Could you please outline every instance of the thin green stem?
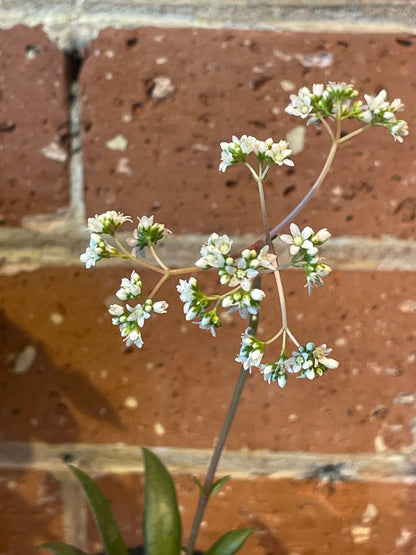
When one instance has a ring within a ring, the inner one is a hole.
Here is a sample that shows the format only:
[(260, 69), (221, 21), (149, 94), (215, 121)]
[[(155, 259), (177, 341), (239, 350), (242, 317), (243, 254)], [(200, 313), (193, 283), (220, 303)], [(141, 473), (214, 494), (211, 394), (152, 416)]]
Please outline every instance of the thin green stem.
[(114, 237), (114, 240), (120, 252), (124, 253), (124, 257), (126, 257), (134, 261), (144, 267), (155, 271), (159, 273), (165, 273), (166, 270), (157, 266), (146, 261), (142, 258), (133, 256), (122, 244), (117, 237)]
[(286, 328), (286, 332), (289, 337), (295, 345), (297, 347), (301, 346), (300, 345), (300, 344), (296, 339), (292, 333), (289, 328)]
[(263, 222), (266, 241), (268, 245), (271, 252), (274, 252), (274, 249), (271, 238), (266, 206), (264, 191), (262, 179), (262, 173), (260, 169), (258, 180), (257, 178), (259, 196), (261, 209), (261, 213)]
[(157, 254), (155, 250), (153, 245), (150, 245), (149, 247), (152, 254), (154, 258), (157, 262), (161, 268), (162, 268), (166, 271), (169, 271), (169, 268), (165, 265)]
[(164, 283), (170, 278), (170, 272), (167, 272), (161, 277), (148, 296), (149, 299), (152, 299), (153, 297)]
[(282, 320), (282, 328), (285, 329), (287, 328), (287, 315), (285, 299), (283, 287), (279, 270), (274, 271), (274, 275), (277, 287), (279, 297), (280, 305)]
[(362, 127), (350, 133), (339, 139), (338, 144), (342, 144), (354, 137), (360, 134), (371, 126), (371, 124), (367, 124)]
[[(219, 461), (235, 415), (247, 377), (248, 372), (242, 366), (239, 375), (233, 394), (230, 405), (223, 424), (218, 441), (212, 454), (204, 484), (204, 488), (205, 496), (201, 492), (199, 499), (186, 551), (186, 555), (193, 555), (194, 548), (196, 540), (205, 510), (209, 500), (212, 486)], [(249, 325), (251, 330), (250, 333), (255, 334), (257, 329), (258, 319), (256, 316), (251, 316)], [(261, 287), (261, 279), (258, 275), (255, 279), (255, 287)]]

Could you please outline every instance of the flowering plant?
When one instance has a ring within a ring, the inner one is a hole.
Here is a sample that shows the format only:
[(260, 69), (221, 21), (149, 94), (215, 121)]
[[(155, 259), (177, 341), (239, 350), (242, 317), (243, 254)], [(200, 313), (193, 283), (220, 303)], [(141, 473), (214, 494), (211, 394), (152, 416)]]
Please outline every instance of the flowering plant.
[[(305, 272), (305, 286), (310, 296), (315, 287), (320, 287), (331, 271), (321, 254), (321, 247), (332, 236), (325, 226), (315, 232), (309, 225), (302, 230), (292, 221), (323, 183), (339, 147), (372, 126), (386, 127), (396, 141), (402, 142), (408, 131), (407, 123), (395, 116), (404, 107), (399, 98), (388, 102), (386, 91), (382, 90), (377, 96), (364, 95), (365, 102), (356, 99), (358, 94), (351, 84), (343, 83), (314, 84), (312, 90), (303, 86), (297, 94), (291, 95), (286, 111), (289, 115), (306, 119), (308, 125), (322, 126), (329, 135), (331, 147), (324, 165), (311, 189), (284, 220), (271, 228), (268, 219), (263, 183), (271, 166), (293, 166), (292, 151), (287, 141), (260, 140), (252, 136), (232, 137), (231, 142), (221, 142), (221, 158), (218, 170), (224, 172), (236, 163), (244, 164), (257, 185), (264, 230), (263, 236), (254, 244), (237, 253), (233, 251), (233, 242), (229, 236), (212, 233), (200, 249), (200, 256), (191, 268), (169, 268), (158, 255), (157, 244), (171, 233), (164, 225), (154, 221), (154, 216), (141, 216), (125, 246), (117, 237), (118, 228), (134, 220), (130, 217), (112, 210), (88, 219), (89, 245), (81, 257), (87, 268), (93, 267), (100, 259), (122, 257), (154, 271), (160, 277), (146, 295), (141, 277), (135, 270), (121, 280), (116, 296), (120, 302), (109, 307), (109, 312), (126, 345), (144, 346), (143, 329), (153, 315), (166, 313), (169, 304), (159, 297), (159, 292), (170, 276), (181, 275), (177, 288), (186, 319), (215, 336), (222, 323), (219, 313), (221, 307), (249, 322), (241, 336), (241, 347), (235, 359), (241, 366), (234, 394), (209, 466), (204, 485), (195, 479), (200, 491), (199, 500), (190, 536), (187, 541), (186, 554), (192, 555), (203, 514), (209, 498), (225, 483), (228, 476), (214, 482), (215, 472), (248, 374), (256, 367), (267, 383), (284, 387), (291, 375), (312, 380), (338, 367), (339, 362), (329, 356), (332, 350), (325, 343), (317, 345), (310, 340), (299, 342), (289, 327), (281, 270), (292, 266)], [(146, 552), (153, 555), (178, 555), (181, 551), (181, 526), (173, 481), (162, 463), (151, 451), (143, 449), (146, 483), (144, 535)], [(87, 494), (109, 555), (127, 553), (116, 523), (104, 498), (93, 481), (79, 469), (72, 468)], [(273, 274), (281, 317), (281, 326), (264, 339), (257, 336), (259, 314), (266, 295), (260, 284), (264, 274)], [(226, 533), (207, 551), (207, 555), (236, 553), (254, 530), (246, 529)], [(210, 295), (203, 292), (195, 275), (185, 276), (208, 270), (218, 273), (219, 291)], [(288, 260), (282, 263), (278, 258), (274, 242), (278, 237), (288, 248)], [(60, 554), (81, 554), (80, 550), (67, 551), (70, 546), (54, 543), (43, 547)], [(264, 360), (271, 344), (279, 343), (277, 358)], [(344, 120), (355, 120), (359, 125), (347, 134), (342, 128)], [(288, 224), (290, 233), (278, 234)]]

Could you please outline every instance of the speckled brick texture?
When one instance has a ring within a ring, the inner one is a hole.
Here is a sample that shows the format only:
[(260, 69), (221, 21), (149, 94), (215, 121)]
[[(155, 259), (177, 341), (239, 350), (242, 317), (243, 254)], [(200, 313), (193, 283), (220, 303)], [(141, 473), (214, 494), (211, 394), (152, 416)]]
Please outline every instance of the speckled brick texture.
[[(262, 233), (257, 191), (245, 168), (233, 167), (219, 173), (219, 142), (244, 133), (279, 140), (301, 123), (283, 112), (292, 91), (315, 82), (350, 80), (361, 91), (373, 94), (386, 87), (390, 98), (401, 97), (406, 106), (403, 118), (409, 121), (410, 134), (401, 146), (384, 129), (372, 129), (341, 147), (323, 188), (296, 219), (298, 225), (327, 226), (334, 236), (381, 238), (389, 234), (410, 244), (416, 237), (416, 204), (414, 36), (401, 34), (311, 34), (286, 32), (156, 28), (106, 29), (81, 53), (80, 93), (82, 153), (84, 186), (69, 176), (69, 133), (70, 83), (78, 68), (76, 56), (63, 52), (49, 41), (41, 27), (0, 30), (0, 222), (15, 232), (16, 226), (30, 227), (30, 217), (52, 215), (50, 231), (62, 215), (82, 214), (84, 198), (87, 217), (111, 208), (136, 216), (153, 214), (175, 233)], [(101, 264), (92, 271), (65, 262), (65, 266), (38, 265), (35, 271), (0, 277), (0, 555), (34, 555), (43, 541), (64, 540), (82, 502), (76, 495), (69, 502), (65, 463), (74, 449), (92, 444), (104, 459), (108, 443), (116, 453), (118, 444), (211, 450), (215, 443), (240, 369), (235, 359), (246, 324), (235, 315), (226, 315), (216, 338), (186, 322), (172, 277), (157, 294), (171, 304), (168, 314), (152, 317), (143, 330), (145, 349), (126, 348), (108, 312), (122, 277), (130, 276), (131, 268)], [(416, 362), (415, 273), (376, 270), (333, 272), (309, 298), (300, 271), (283, 271), (290, 327), (299, 340), (330, 344), (341, 366), (317, 381), (291, 379), (284, 390), (266, 383), (256, 370), (249, 375), (227, 444), (228, 450), (310, 453), (339, 455), (352, 462), (355, 454), (406, 455), (416, 450), (414, 367)], [(409, 461), (388, 482), (373, 469), (376, 482), (304, 480), (270, 479), (260, 467), (256, 479), (233, 479), (211, 500), (198, 543), (204, 549), (229, 528), (255, 526), (256, 530), (241, 555), (411, 555), (416, 553), (414, 466)], [(265, 186), (271, 224), (277, 223), (293, 209), (319, 174), (330, 146), (324, 131), (309, 125), (293, 168), (271, 167)], [(113, 474), (97, 477), (114, 509), (128, 544), (140, 544), (143, 485), (142, 474), (123, 474), (118, 466)], [(186, 540), (196, 502), (197, 488), (183, 470), (175, 475)], [(262, 310), (258, 334), (270, 338), (281, 326), (274, 302)], [(78, 536), (92, 553), (102, 548), (91, 517)], [(37, 442), (53, 444), (71, 443), (50, 463), (40, 458)], [(4, 448), (10, 440), (22, 442), (15, 468), (10, 468)], [(216, 277), (205, 272), (200, 279), (204, 292), (215, 293)], [(144, 293), (150, 293), (157, 280), (143, 270)], [(44, 233), (45, 245), (60, 246), (63, 236)], [(262, 284), (271, 298), (275, 287), (268, 275)], [(15, 243), (25, 256), (31, 245)], [(68, 234), (66, 246), (80, 244)], [(88, 459), (74, 459), (89, 470)]]
[[(301, 122), (283, 113), (291, 92), (316, 82), (352, 81), (358, 90), (372, 94), (385, 87), (393, 98), (414, 99), (416, 83), (412, 76), (410, 51), (414, 45), (414, 37), (389, 35), (297, 34), (252, 31), (142, 28), (134, 30), (115, 30), (110, 28), (103, 31), (87, 50), (81, 76), (83, 103), (83, 136), (87, 211), (89, 215), (115, 208), (134, 215), (153, 213), (174, 232), (255, 232), (261, 228), (256, 189), (244, 167), (229, 168), (224, 176), (218, 172), (219, 142), (246, 133), (261, 138), (281, 138)], [(414, 135), (410, 135), (404, 145), (397, 145), (386, 130), (373, 129), (341, 148), (325, 185), (325, 191), (318, 194), (296, 221), (320, 227), (324, 221), (334, 235), (371, 235), (393, 234), (398, 237), (415, 237), (416, 198), (414, 192), (415, 183)], [(304, 151), (294, 157), (295, 168), (275, 167), (268, 174), (266, 194), (270, 202), (270, 220), (277, 223), (291, 211), (310, 188), (324, 163), (330, 144), (325, 132), (308, 127)], [(407, 117), (410, 127), (415, 120), (408, 100)], [(165, 87), (160, 84), (160, 78), (166, 78)]]
[[(3, 440), (40, 440), (50, 442), (87, 442), (182, 446), (210, 448), (215, 442), (238, 375), (239, 365), (233, 361), (239, 350), (239, 336), (247, 324), (238, 317), (230, 318), (215, 338), (187, 323), (172, 278), (159, 295), (170, 303), (170, 311), (147, 323), (143, 333), (145, 349), (126, 348), (107, 311), (122, 277), (131, 273), (120, 268), (89, 271), (78, 268), (44, 270), (1, 280), (2, 329), (5, 340), (1, 345), (3, 369), (0, 385), (3, 402), (0, 408)], [(341, 363), (340, 368), (315, 381), (291, 379), (284, 390), (267, 384), (256, 370), (248, 379), (227, 446), (231, 449), (243, 448), (336, 453), (373, 452), (380, 446), (393, 450), (408, 449), (414, 441), (411, 431), (415, 415), (412, 401), (401, 403), (404, 394), (412, 396), (414, 389), (415, 338), (414, 315), (409, 311), (414, 293), (414, 275), (403, 272), (398, 283), (396, 273), (333, 273), (324, 287), (308, 298), (300, 273), (286, 272), (283, 277), (287, 290), (290, 324), (296, 337), (334, 346), (334, 354)], [(274, 305), (263, 308), (259, 334), (271, 336), (278, 331)], [(29, 346), (34, 347), (36, 355), (31, 367), (23, 374), (13, 373), (19, 355)], [(200, 277), (206, 291), (214, 290), (216, 279), (214, 275)], [(141, 273), (147, 289), (153, 288), (152, 275)], [(266, 281), (266, 293), (272, 295), (272, 284)], [(36, 294), (42, 288), (49, 290), (46, 297)]]
[[(224, 520), (233, 528), (255, 527), (256, 531), (239, 553), (243, 555), (282, 555), (286, 554), (319, 555), (349, 554), (354, 555), (377, 555), (413, 553), (416, 546), (416, 540), (409, 531), (413, 529), (416, 504), (412, 486), (384, 484), (339, 482), (334, 484), (314, 481), (271, 480), (266, 478), (259, 478), (254, 481), (230, 480), (211, 501), (202, 524), (197, 548), (206, 549), (224, 533)], [(133, 546), (142, 543), (141, 524), (143, 489), (143, 477), (130, 475), (121, 477), (103, 477), (98, 479), (98, 483), (110, 500), (128, 545)], [(188, 536), (197, 499), (194, 483), (191, 477), (180, 476), (175, 479), (183, 525), (183, 539)], [(90, 518), (89, 534), (90, 550), (93, 554), (102, 549), (93, 519)]]
[(0, 469), (0, 555), (34, 555), (40, 551), (36, 547), (47, 541), (58, 540), (62, 537), (62, 509), (60, 484), (51, 474), (43, 472)]
[(11, 29), (0, 29), (0, 172), (1, 176), (0, 201), (0, 221), (2, 225), (15, 226), (21, 223), (22, 217), (34, 214), (54, 213), (59, 209), (67, 206), (69, 197), (67, 170), (68, 124), (68, 105), (65, 57), (64, 53), (51, 43), (40, 27), (30, 28), (23, 26), (18, 26)]

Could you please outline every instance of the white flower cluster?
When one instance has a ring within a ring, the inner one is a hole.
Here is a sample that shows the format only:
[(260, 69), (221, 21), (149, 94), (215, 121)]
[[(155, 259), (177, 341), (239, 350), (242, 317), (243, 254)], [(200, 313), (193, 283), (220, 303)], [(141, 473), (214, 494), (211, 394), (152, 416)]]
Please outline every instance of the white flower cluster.
[(161, 239), (163, 238), (166, 233), (170, 233), (169, 229), (166, 229), (164, 224), (154, 223), (154, 217), (153, 215), (149, 217), (146, 216), (138, 217), (139, 223), (133, 233), (133, 237), (127, 239), (127, 244), (133, 248), (132, 255), (136, 256), (137, 252), (142, 250), (147, 246), (151, 246), (157, 243)]
[[(128, 346), (134, 344), (141, 349), (143, 342), (140, 330), (144, 325), (145, 320), (149, 318), (152, 313), (166, 313), (169, 304), (164, 300), (155, 302), (151, 299), (146, 299), (143, 304), (138, 304), (134, 306), (127, 304), (125, 307), (118, 304), (112, 304), (109, 308), (109, 313), (113, 316), (112, 323), (119, 326), (121, 335)], [(137, 272), (132, 271), (130, 278), (122, 278), (121, 284), (119, 289), (115, 294), (120, 300), (125, 301), (135, 299), (142, 294), (142, 280)]]
[(210, 331), (213, 336), (216, 335), (215, 329), (221, 326), (221, 322), (218, 316), (215, 308), (207, 312), (206, 309), (210, 306), (211, 302), (199, 289), (199, 286), (196, 278), (192, 277), (188, 281), (181, 279), (179, 285), (177, 285), (177, 290), (180, 294), (180, 299), (184, 304), (183, 308), (185, 315), (187, 321), (193, 320), (198, 317), (201, 319), (197, 322), (201, 330), (202, 329)]
[(109, 258), (109, 257), (118, 255), (119, 251), (114, 247), (110, 245), (104, 240), (102, 236), (96, 233), (90, 233), (90, 241), (89, 245), (84, 253), (80, 257), (81, 262), (85, 263), (87, 269), (88, 269), (95, 265), (96, 262), (104, 258)]
[(400, 99), (394, 99), (391, 103), (387, 99), (387, 94), (384, 89), (375, 97), (365, 94), (366, 106), (360, 101), (351, 102), (358, 94), (351, 84), (330, 82), (325, 88), (323, 84), (313, 84), (312, 91), (307, 87), (303, 87), (299, 90), (297, 95), (293, 94), (290, 97), (291, 103), (284, 109), (288, 114), (303, 118), (309, 117), (308, 124), (315, 123), (324, 118), (339, 115), (341, 119), (356, 118), (360, 121), (369, 124), (386, 126), (396, 141), (403, 142), (402, 136), (408, 136), (408, 124), (403, 120), (397, 120), (395, 113), (404, 108)]
[(367, 104), (362, 107), (362, 112), (357, 118), (366, 123), (371, 123), (375, 125), (382, 125), (388, 128), (395, 140), (403, 143), (403, 136), (408, 136), (408, 124), (403, 120), (397, 120), (395, 115), (397, 111), (403, 110), (404, 106), (399, 98), (395, 99), (390, 103), (387, 99), (387, 92), (383, 88), (376, 97), (365, 94), (364, 95)]
[(251, 372), (251, 367), (260, 367), (261, 361), (263, 357), (266, 343), (261, 341), (256, 337), (249, 333), (250, 329), (248, 327), (242, 335), (242, 342), (240, 352), (235, 359), (237, 362), (241, 362), (245, 370), (249, 370)]
[(297, 225), (293, 223), (290, 226), (291, 235), (287, 234), (283, 234), (279, 237), (282, 241), (290, 245), (290, 253), (292, 256), (292, 264), (295, 266), (302, 266), (306, 274), (306, 286), (311, 294), (314, 286), (323, 286), (323, 278), (327, 276), (331, 271), (330, 267), (322, 262), (323, 259), (318, 255), (319, 250), (318, 247), (328, 240), (331, 235), (326, 228), (320, 229), (316, 234), (311, 227), (307, 226), (301, 231)]
[(114, 211), (108, 211), (104, 213), (88, 219), (88, 225), (87, 229), (90, 235), (90, 243), (86, 250), (80, 257), (81, 262), (85, 263), (87, 269), (95, 265), (96, 262), (104, 258), (108, 258), (112, 256), (117, 256), (120, 252), (110, 244), (101, 236), (106, 234), (114, 236), (116, 230), (126, 221), (132, 221), (129, 216), (125, 216), (121, 213)]
[(339, 366), (339, 362), (332, 358), (328, 358), (328, 355), (333, 351), (324, 344), (315, 347), (314, 343), (310, 342), (304, 346), (300, 346), (297, 351), (292, 352), (292, 357), (287, 360), (287, 364), (291, 369), (291, 373), (296, 373), (301, 372), (301, 377), (307, 378), (312, 381), (317, 376), (321, 376), (326, 373), (328, 369), (334, 369)]
[(109, 313), (113, 316), (112, 323), (119, 326), (120, 332), (127, 346), (135, 345), (140, 348), (144, 345), (140, 329), (143, 327), (146, 319), (150, 318), (152, 313), (166, 313), (168, 306), (167, 301), (162, 301), (154, 302), (150, 299), (146, 299), (143, 304), (138, 304), (133, 307), (128, 304), (124, 307), (117, 304), (112, 304), (109, 308)]
[(242, 342), (240, 352), (235, 360), (242, 363), (244, 369), (251, 371), (251, 367), (257, 367), (264, 378), (269, 384), (277, 382), (280, 387), (284, 388), (288, 380), (288, 374), (294, 374), (301, 373), (299, 377), (313, 379), (317, 376), (321, 376), (326, 373), (328, 369), (334, 369), (338, 367), (339, 363), (334, 359), (328, 357), (332, 350), (328, 348), (325, 344), (315, 347), (314, 343), (310, 342), (305, 346), (300, 346), (297, 351), (292, 352), (292, 357), (288, 358), (283, 352), (275, 361), (267, 363), (262, 363), (266, 344), (254, 336), (249, 333), (247, 328), (242, 336)]
[(138, 273), (134, 271), (132, 271), (130, 279), (126, 278), (122, 278), (120, 289), (116, 293), (116, 295), (120, 300), (125, 301), (130, 299), (134, 299), (141, 295), (142, 289), (142, 281)]
[(231, 142), (221, 142), (221, 161), (218, 169), (223, 172), (230, 166), (239, 162), (245, 162), (248, 155), (254, 153), (260, 161), (264, 161), (269, 165), (276, 164), (280, 166), (284, 165), (293, 166), (294, 164), (290, 157), (292, 151), (286, 141), (282, 140), (276, 143), (270, 138), (264, 141), (261, 141), (251, 136), (243, 135), (240, 139), (234, 135)]
[(130, 216), (125, 216), (121, 213), (114, 211), (108, 211), (102, 214), (97, 215), (93, 218), (88, 218), (88, 231), (94, 233), (100, 233), (114, 235), (115, 231), (125, 222), (128, 221), (132, 222)]

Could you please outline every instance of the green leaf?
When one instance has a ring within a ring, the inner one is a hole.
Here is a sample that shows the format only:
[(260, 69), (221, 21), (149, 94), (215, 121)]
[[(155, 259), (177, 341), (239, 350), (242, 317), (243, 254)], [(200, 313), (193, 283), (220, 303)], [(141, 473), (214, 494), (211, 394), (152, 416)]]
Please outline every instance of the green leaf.
[(107, 555), (129, 555), (123, 539), (118, 525), (113, 514), (110, 504), (101, 491), (93, 479), (76, 467), (69, 465), (69, 467), (81, 484), (87, 497), (94, 517), (98, 526), (105, 549)]
[(80, 549), (76, 547), (71, 545), (58, 542), (49, 542), (38, 547), (50, 551), (56, 555), (88, 555), (87, 553)]
[(250, 528), (246, 529), (233, 530), (226, 533), (222, 536), (206, 551), (204, 555), (234, 555), (243, 545), (250, 535), (254, 532), (255, 528)]
[(206, 497), (206, 493), (205, 492), (204, 487), (197, 477), (195, 476), (193, 476), (193, 479), (196, 484), (198, 487), (200, 491), (200, 493), (202, 497)]
[(181, 523), (174, 483), (168, 471), (159, 458), (146, 448), (142, 448), (145, 468), (145, 498), (143, 527), (146, 555), (179, 555), (181, 543)]
[(214, 495), (229, 479), (230, 477), (230, 475), (226, 475), (218, 480), (212, 484), (211, 489), (210, 496)]

